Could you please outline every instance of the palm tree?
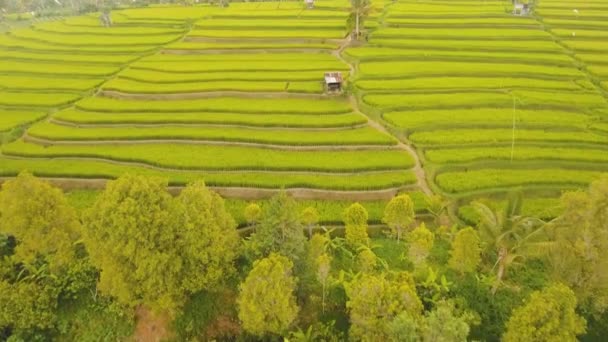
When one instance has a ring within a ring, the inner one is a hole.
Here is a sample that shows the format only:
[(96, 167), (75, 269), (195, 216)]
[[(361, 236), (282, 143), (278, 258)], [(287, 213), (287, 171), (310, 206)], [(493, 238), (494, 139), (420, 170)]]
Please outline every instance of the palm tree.
[(360, 28), (362, 21), (362, 17), (366, 16), (370, 11), (371, 7), (370, 0), (351, 0), (351, 16), (354, 16), (355, 24), (355, 36), (357, 40), (360, 35)]
[(474, 201), (473, 206), (479, 216), (478, 230), (482, 239), (490, 251), (496, 253), (496, 260), (492, 269), (496, 269), (496, 280), (492, 288), (492, 294), (494, 294), (505, 277), (507, 269), (529, 257), (545, 255), (548, 250), (554, 243), (548, 239), (545, 229), (546, 223), (537, 218), (523, 216), (521, 212), (523, 197), (521, 192), (510, 194), (505, 210), (494, 211), (485, 204)]

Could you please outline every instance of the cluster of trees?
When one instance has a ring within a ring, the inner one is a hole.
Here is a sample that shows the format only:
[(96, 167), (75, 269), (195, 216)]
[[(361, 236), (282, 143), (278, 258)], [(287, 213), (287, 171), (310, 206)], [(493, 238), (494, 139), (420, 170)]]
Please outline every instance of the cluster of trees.
[[(357, 202), (344, 210), (344, 234), (318, 226), (319, 214), (312, 206), (298, 213), (294, 199), (282, 191), (262, 207), (252, 202), (244, 211), (251, 235), (242, 238), (221, 197), (198, 182), (188, 186), (175, 198), (166, 191), (167, 180), (127, 175), (109, 183), (90, 208), (79, 214), (71, 207), (61, 191), (25, 172), (4, 184), (0, 193), (0, 339), (23, 340), (47, 340), (78, 328), (80, 337), (93, 333), (66, 323), (64, 317), (76, 303), (92, 303), (84, 309), (97, 312), (95, 319), (114, 317), (128, 321), (143, 310), (167, 317), (174, 322), (175, 340), (205, 340), (229, 338), (242, 340), (283, 339), (291, 341), (464, 341), (468, 339), (516, 341), (572, 341), (606, 331), (608, 300), (608, 254), (608, 176), (593, 183), (588, 191), (567, 192), (563, 197), (563, 214), (548, 223), (521, 214), (522, 195), (512, 195), (506, 208), (497, 211), (481, 203), (474, 204), (479, 216), (478, 227), (446, 226), (445, 202), (436, 196), (428, 199), (428, 212), (433, 215), (425, 223), (415, 216), (414, 205), (409, 195), (397, 195), (386, 206), (383, 221), (387, 227), (385, 237), (369, 237), (367, 210)], [(121, 338), (107, 335), (99, 340)]]

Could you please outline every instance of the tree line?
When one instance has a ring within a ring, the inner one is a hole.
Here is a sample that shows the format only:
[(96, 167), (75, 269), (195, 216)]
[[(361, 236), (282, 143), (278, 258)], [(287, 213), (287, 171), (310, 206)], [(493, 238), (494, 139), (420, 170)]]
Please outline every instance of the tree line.
[[(416, 217), (412, 200), (406, 193), (394, 197), (386, 206), (383, 219), (386, 228), (383, 236), (369, 236), (367, 209), (355, 202), (343, 212), (344, 233), (318, 226), (319, 214), (313, 206), (298, 212), (294, 198), (281, 191), (262, 207), (253, 202), (243, 210), (251, 234), (242, 238), (221, 197), (199, 181), (186, 186), (177, 197), (167, 193), (167, 179), (127, 174), (107, 184), (90, 208), (77, 213), (62, 191), (26, 172), (4, 183), (0, 192), (0, 340), (37, 341), (76, 338), (84, 340), (122, 340), (132, 334), (137, 314), (143, 310), (165, 317), (174, 333), (169, 340), (394, 341), (464, 341), (468, 340), (541, 341), (573, 341), (606, 333), (608, 300), (608, 254), (608, 176), (596, 181), (585, 191), (565, 192), (562, 197), (562, 214), (549, 222), (521, 214), (522, 193), (510, 194), (506, 207), (497, 210), (481, 202), (473, 203), (479, 218), (475, 228), (446, 223), (445, 201), (435, 195), (427, 200), (431, 219)], [(109, 331), (95, 331), (87, 321), (105, 322)], [(124, 330), (111, 328), (125, 322), (129, 322)], [(74, 312), (88, 319), (78, 322)]]

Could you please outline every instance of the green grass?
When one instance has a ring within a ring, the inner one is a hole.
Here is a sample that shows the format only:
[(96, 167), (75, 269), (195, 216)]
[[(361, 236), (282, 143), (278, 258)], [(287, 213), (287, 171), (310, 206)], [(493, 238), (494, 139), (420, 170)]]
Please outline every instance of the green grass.
[(551, 78), (579, 78), (584, 77), (582, 73), (573, 67), (544, 66), (524, 64), (494, 63), (468, 62), (430, 61), (385, 61), (371, 62), (361, 62), (359, 69), (361, 77), (388, 78), (425, 76), (494, 76), (513, 77), (518, 75), (521, 76), (541, 76)]
[(49, 92), (45, 93), (29, 92), (0, 91), (0, 106), (12, 106), (35, 107), (54, 107), (66, 105), (79, 99), (81, 95), (65, 93), (55, 93)]
[[(608, 149), (583, 149), (550, 147), (546, 148), (540, 147), (516, 146), (513, 150), (513, 160), (524, 160), (528, 161), (541, 160), (561, 160), (591, 162), (608, 163)], [(464, 148), (454, 148), (434, 150), (426, 150), (425, 155), (426, 159), (434, 163), (446, 164), (447, 163), (462, 163), (483, 160), (510, 160), (511, 156), (511, 147), (473, 148)]]
[[(120, 73), (120, 77), (144, 82), (159, 83), (201, 82), (205, 82), (214, 81), (218, 82), (235, 81), (254, 81), (258, 82), (271, 81), (285, 82), (304, 81), (314, 81), (319, 82), (323, 81), (323, 71), (292, 71), (288, 72), (282, 71), (256, 72), (245, 72), (247, 71), (231, 72), (175, 73), (149, 70), (133, 69), (128, 69)], [(343, 73), (343, 77), (347, 77), (347, 73)]]
[(49, 75), (47, 77), (33, 76), (0, 75), (0, 88), (25, 90), (59, 90), (64, 91), (68, 90), (79, 91), (85, 91), (96, 87), (104, 81), (99, 79), (79, 78), (72, 78), (60, 77)]
[(90, 97), (79, 101), (76, 106), (81, 109), (94, 111), (113, 112), (140, 112), (144, 111), (153, 112), (190, 112), (194, 111), (255, 113), (259, 114), (268, 113), (313, 114), (333, 114), (346, 113), (352, 111), (348, 102), (344, 100), (326, 99), (316, 99), (312, 101), (308, 99), (286, 98), (247, 98), (227, 97), (190, 100), (156, 101), (120, 100), (102, 97)]
[[(526, 216), (532, 216), (547, 220), (553, 219), (561, 214), (562, 210), (559, 198), (529, 198), (527, 196), (522, 205), (522, 214)], [(472, 205), (463, 205), (458, 208), (458, 216), (464, 220), (468, 224), (475, 226), (479, 222), (479, 217)], [(502, 209), (507, 205), (505, 200), (485, 199), (481, 198), (479, 201), (488, 205), (497, 210)]]
[(87, 157), (129, 162), (138, 162), (161, 167), (188, 170), (269, 170), (302, 171), (341, 171), (386, 170), (407, 169), (414, 165), (412, 158), (407, 152), (394, 150), (380, 152), (376, 150), (334, 151), (289, 151), (250, 147), (211, 145), (166, 143), (144, 143), (140, 144), (108, 145), (93, 144), (89, 145), (55, 145), (46, 147), (17, 141), (1, 147), (4, 154), (28, 157)]
[(486, 190), (499, 187), (511, 187), (533, 185), (585, 186), (603, 173), (598, 171), (555, 169), (542, 169), (526, 170), (504, 168), (502, 169), (492, 169), (476, 170), (464, 172), (450, 172), (442, 173), (436, 176), (436, 182), (440, 188), (449, 193), (457, 193), (468, 192), (478, 190)]
[(120, 67), (114, 66), (108, 66), (98, 65), (94, 66), (90, 65), (55, 62), (15, 61), (13, 60), (7, 60), (0, 62), (0, 73), (27, 73), (51, 75), (84, 76), (105, 76), (110, 75), (118, 71)]
[[(470, 144), (508, 142), (512, 140), (512, 129), (448, 129), (446, 130), (437, 130), (412, 133), (409, 137), (414, 143), (424, 145), (437, 145)], [(565, 143), (582, 143), (607, 144), (608, 140), (605, 136), (583, 131), (566, 131), (560, 130), (550, 131), (546, 130), (518, 129), (515, 133), (515, 140), (521, 142), (542, 142)]]
[(28, 170), (38, 176), (78, 178), (103, 178), (114, 179), (126, 173), (131, 173), (168, 178), (171, 185), (184, 185), (203, 178), (208, 186), (237, 186), (267, 188), (306, 188), (344, 190), (371, 190), (391, 188), (415, 183), (416, 179), (413, 173), (406, 171), (400, 171), (352, 175), (310, 174), (287, 173), (233, 172), (228, 173), (224, 172), (220, 173), (161, 171), (138, 167), (114, 164), (101, 161), (54, 159), (15, 159), (0, 157), (0, 176), (14, 176), (23, 170)]
[(0, 109), (0, 132), (8, 131), (18, 126), (30, 123), (38, 120), (44, 117), (47, 114), (43, 112), (27, 111), (18, 111), (4, 110)]
[(223, 72), (238, 71), (251, 73), (269, 71), (320, 71), (321, 75), (323, 71), (332, 70), (349, 70), (349, 67), (344, 63), (336, 59), (332, 61), (300, 60), (274, 61), (275, 62), (263, 61), (207, 61), (203, 62), (191, 61), (183, 61), (178, 63), (156, 62), (150, 62), (142, 61), (131, 64), (131, 68), (178, 73), (203, 72)]
[(490, 77), (421, 77), (419, 78), (393, 79), (384, 80), (376, 79), (371, 80), (363, 79), (356, 81), (356, 86), (361, 89), (371, 91), (388, 91), (395, 90), (399, 91), (416, 90), (469, 89), (548, 89), (571, 90), (580, 90), (584, 89), (581, 85), (585, 85), (587, 89), (593, 89), (593, 84), (586, 80), (576, 81), (534, 79), (530, 78)]
[(391, 145), (397, 144), (395, 139), (368, 126), (358, 128), (342, 130), (313, 131), (307, 130), (264, 130), (247, 128), (166, 126), (160, 127), (111, 127), (79, 128), (43, 122), (29, 128), (28, 134), (35, 137), (53, 140), (85, 141), (106, 140), (153, 140), (157, 139), (168, 140), (195, 140), (241, 142), (286, 145)]
[(215, 124), (238, 125), (262, 127), (300, 127), (304, 128), (339, 127), (358, 125), (367, 122), (366, 118), (357, 113), (311, 115), (283, 114), (265, 114), (261, 115), (255, 114), (231, 113), (193, 112), (174, 113), (170, 112), (162, 113), (105, 113), (82, 111), (70, 108), (54, 114), (54, 118), (65, 121), (81, 124)]
[(450, 108), (469, 108), (490, 107), (503, 108), (516, 106), (520, 108), (559, 108), (575, 110), (581, 110), (599, 108), (605, 108), (608, 104), (605, 99), (599, 93), (593, 92), (580, 93), (557, 91), (546, 91), (516, 90), (509, 93), (503, 92), (467, 92), (412, 94), (397, 94), (399, 93), (364, 95), (363, 100), (368, 104), (386, 110), (415, 109)]
[(511, 127), (515, 116), (517, 127), (571, 127), (583, 128), (590, 124), (591, 116), (576, 112), (566, 112), (551, 110), (523, 110), (519, 109), (514, 112), (511, 108), (479, 108), (474, 110), (464, 109), (432, 110), (393, 112), (386, 113), (382, 116), (393, 125), (410, 130), (425, 129), (437, 127), (445, 128), (458, 127)]
[(377, 30), (372, 33), (373, 38), (411, 38), (432, 39), (452, 39), (465, 40), (469, 39), (478, 40), (486, 39), (490, 40), (494, 39), (499, 40), (515, 40), (522, 39), (526, 40), (543, 39), (550, 39), (551, 36), (546, 32), (539, 29), (533, 30), (529, 29), (501, 28), (496, 25), (493, 29), (481, 28), (458, 28), (456, 29), (448, 27), (442, 28), (404, 28), (384, 27)]

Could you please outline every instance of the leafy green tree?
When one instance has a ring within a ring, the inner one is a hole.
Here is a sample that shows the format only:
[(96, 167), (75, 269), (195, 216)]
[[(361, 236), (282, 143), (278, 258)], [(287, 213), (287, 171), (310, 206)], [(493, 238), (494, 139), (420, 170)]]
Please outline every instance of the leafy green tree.
[(522, 306), (514, 310), (507, 324), (505, 333), (502, 340), (506, 342), (549, 341), (577, 341), (577, 336), (584, 333), (586, 324), (585, 320), (576, 313), (576, 308), (577, 304), (576, 297), (572, 290), (566, 286), (561, 284), (558, 284), (547, 287), (541, 291), (536, 291), (532, 293), (528, 301)]
[(202, 181), (187, 186), (176, 199), (177, 205), (176, 211), (179, 224), (178, 228), (180, 234), (177, 240), (176, 251), (182, 261), (182, 277), (181, 284), (184, 289), (192, 293), (203, 289), (212, 290), (235, 271), (233, 262), (238, 257), (240, 241), (235, 222), (231, 215), (226, 210), (224, 200), (216, 193), (208, 189)]
[(345, 235), (347, 243), (352, 247), (355, 248), (361, 245), (369, 245), (369, 239), (367, 231), (368, 227), (368, 212), (360, 203), (354, 203), (346, 209), (343, 214), (343, 221), (345, 224)]
[(561, 200), (565, 212), (549, 224), (552, 237), (557, 241), (557, 246), (550, 251), (550, 262), (554, 279), (570, 286), (575, 293), (584, 310), (592, 314), (597, 315), (607, 312), (608, 306), (608, 256), (606, 252), (608, 248), (608, 177), (604, 177), (590, 184), (589, 191), (585, 192), (580, 191), (565, 193)]
[(486, 205), (479, 202), (474, 202), (473, 206), (479, 216), (478, 228), (482, 240), (485, 244), (488, 254), (495, 255), (496, 280), (491, 293), (495, 293), (505, 277), (506, 272), (510, 267), (527, 258), (545, 256), (554, 245), (547, 235), (545, 222), (537, 218), (522, 216), (521, 211), (523, 198), (520, 192), (510, 194), (505, 210), (496, 212)]
[(30, 281), (26, 280), (11, 282), (4, 280), (0, 280), (0, 330), (4, 327), (14, 329), (16, 332), (37, 329), (43, 330), (53, 328), (56, 320), (56, 314), (58, 289), (51, 286), (46, 285), (44, 281)]
[(286, 257), (272, 252), (268, 257), (254, 262), (253, 268), (245, 280), (240, 286), (240, 293), (237, 300), (239, 309), (238, 315), (244, 329), (250, 333), (260, 337), (273, 334), (280, 335), (286, 332), (296, 318), (299, 310), (294, 293), (296, 286), (296, 280), (292, 274), (293, 263)]
[(254, 257), (264, 257), (276, 252), (288, 257), (296, 264), (296, 268), (300, 269), (304, 263), (306, 240), (304, 235), (295, 200), (282, 190), (281, 192), (271, 198), (265, 207), (265, 213), (257, 228), (256, 232), (252, 234), (248, 242), (251, 251)]
[(62, 191), (26, 172), (22, 172), (18, 177), (5, 183), (0, 192), (0, 232), (14, 237), (18, 242), (14, 250), (14, 256), (18, 262), (33, 265), (42, 262), (48, 264), (51, 272), (55, 273), (69, 265), (75, 258), (76, 249), (74, 244), (80, 237), (81, 227), (76, 212), (68, 203)]
[(429, 214), (433, 215), (435, 225), (440, 226), (449, 226), (449, 217), (447, 217), (447, 210), (449, 202), (443, 198), (439, 195), (424, 196), (425, 203), (425, 207)]
[(349, 334), (351, 340), (362, 341), (375, 341), (390, 340), (389, 324), (402, 312), (407, 312), (416, 320), (420, 319), (423, 306), (416, 293), (416, 287), (410, 274), (402, 272), (403, 273), (383, 274), (378, 275), (366, 273), (361, 274), (344, 286), (348, 297), (347, 307), (350, 313), (351, 326)]
[(480, 239), (476, 231), (471, 226), (458, 231), (454, 239), (450, 253), (449, 266), (452, 269), (462, 274), (475, 272), (481, 261), (481, 254)]
[(309, 238), (312, 238), (313, 234), (313, 228), (318, 224), (319, 220), (319, 214), (317, 210), (313, 207), (307, 207), (302, 211), (301, 216), (301, 221), (303, 225), (307, 228), (309, 236)]
[(237, 243), (234, 220), (226, 213), (220, 197), (206, 189), (202, 182), (189, 185), (177, 199), (172, 198), (166, 190), (167, 180), (126, 174), (115, 181), (109, 182), (104, 192), (100, 194), (93, 206), (85, 214), (85, 240), (93, 262), (101, 271), (98, 286), (101, 292), (115, 298), (120, 304), (131, 307), (143, 305), (157, 311), (165, 311), (173, 315), (191, 292), (215, 287), (225, 273), (230, 273)]
[(326, 294), (327, 290), (327, 285), (330, 275), (332, 258), (326, 253), (322, 253), (316, 260), (317, 274), (317, 279), (322, 285), (322, 312), (325, 313)]
[(423, 341), (428, 342), (466, 342), (470, 329), (468, 324), (466, 315), (459, 315), (456, 311), (453, 303), (448, 301), (440, 301), (432, 311), (425, 317), (423, 331)]
[(248, 225), (255, 228), (256, 224), (261, 220), (262, 214), (262, 210), (260, 206), (258, 204), (254, 203), (250, 203), (245, 207), (244, 212), (244, 216), (246, 221)]
[(378, 258), (371, 248), (363, 246), (359, 248), (356, 258), (356, 269), (361, 272), (367, 273), (374, 272), (378, 265)]
[(389, 226), (393, 235), (400, 241), (403, 232), (411, 225), (414, 220), (415, 215), (414, 208), (414, 203), (408, 195), (399, 195), (391, 199), (384, 210), (384, 215), (382, 221)]
[(434, 244), (434, 234), (428, 229), (424, 223), (422, 224), (409, 233), (407, 237), (408, 244), (408, 256), (409, 258), (415, 266), (420, 266), (424, 264)]
[(392, 321), (388, 323), (387, 328), (388, 341), (419, 342), (421, 338), (419, 323), (420, 325), (419, 319), (415, 319), (409, 312), (403, 311), (395, 317)]

